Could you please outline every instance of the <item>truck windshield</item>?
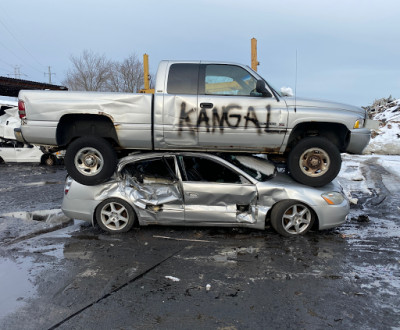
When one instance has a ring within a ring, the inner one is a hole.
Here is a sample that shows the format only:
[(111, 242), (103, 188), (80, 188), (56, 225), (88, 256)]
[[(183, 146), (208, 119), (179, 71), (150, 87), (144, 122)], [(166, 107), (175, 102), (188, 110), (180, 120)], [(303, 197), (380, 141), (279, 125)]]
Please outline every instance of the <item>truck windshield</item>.
[(276, 172), (276, 168), (271, 162), (264, 158), (253, 155), (226, 154), (224, 155), (220, 155), (222, 158), (236, 166), (249, 175), (255, 179), (262, 182), (270, 179), (275, 176)]

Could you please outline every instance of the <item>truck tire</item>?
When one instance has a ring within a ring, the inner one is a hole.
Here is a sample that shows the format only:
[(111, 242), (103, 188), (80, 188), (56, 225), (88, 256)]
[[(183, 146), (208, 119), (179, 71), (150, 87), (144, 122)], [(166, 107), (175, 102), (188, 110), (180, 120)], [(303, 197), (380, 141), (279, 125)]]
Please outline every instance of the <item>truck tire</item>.
[(50, 154), (46, 155), (45, 154), (42, 158), (42, 163), (46, 165), (47, 166), (51, 166), (55, 165), (56, 161), (54, 156)]
[(102, 137), (84, 136), (75, 140), (68, 146), (64, 160), (67, 171), (72, 178), (81, 184), (91, 186), (99, 184), (109, 179), (114, 172), (117, 164), (117, 155), (111, 144)]
[(320, 187), (329, 183), (336, 177), (340, 170), (341, 166), (341, 156), (337, 147), (326, 138), (316, 136), (304, 138), (296, 145), (294, 147), (289, 154), (287, 163), (289, 172), (295, 180), (306, 185), (314, 187)]

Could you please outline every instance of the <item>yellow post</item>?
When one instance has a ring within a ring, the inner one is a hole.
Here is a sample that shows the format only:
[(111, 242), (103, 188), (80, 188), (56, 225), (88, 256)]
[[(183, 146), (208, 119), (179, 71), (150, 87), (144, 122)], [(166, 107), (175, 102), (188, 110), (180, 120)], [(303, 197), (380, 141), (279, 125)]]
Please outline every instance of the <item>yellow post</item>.
[(255, 71), (257, 71), (257, 66), (260, 64), (257, 59), (257, 40), (256, 38), (252, 38), (251, 41), (251, 68)]
[(140, 93), (154, 93), (154, 89), (150, 89), (150, 83), (149, 79), (150, 75), (149, 74), (149, 69), (148, 56), (149, 55), (145, 54), (143, 56), (144, 75), (144, 89), (140, 90)]
[(146, 90), (150, 89), (149, 80), (149, 72), (148, 55), (146, 54), (143, 55), (144, 74), (144, 89)]

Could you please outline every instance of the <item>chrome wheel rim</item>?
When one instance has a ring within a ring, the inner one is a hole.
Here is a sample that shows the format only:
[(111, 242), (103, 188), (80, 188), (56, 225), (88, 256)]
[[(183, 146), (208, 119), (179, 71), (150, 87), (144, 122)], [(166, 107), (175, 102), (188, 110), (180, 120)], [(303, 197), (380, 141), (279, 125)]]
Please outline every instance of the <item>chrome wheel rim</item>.
[(302, 233), (307, 230), (311, 223), (312, 215), (310, 210), (305, 206), (301, 204), (295, 204), (288, 208), (284, 213), (282, 219), (282, 225), (285, 231), (291, 234), (297, 235)]
[(74, 161), (76, 169), (82, 174), (86, 176), (93, 176), (99, 173), (102, 169), (104, 165), (104, 160), (101, 153), (97, 149), (90, 147), (86, 147), (79, 150), (76, 155)]
[(310, 148), (303, 152), (299, 160), (299, 164), (301, 171), (305, 174), (310, 177), (318, 177), (323, 175), (329, 170), (330, 164), (330, 158), (326, 151), (322, 149), (318, 148)]
[(121, 203), (112, 202), (103, 206), (101, 210), (101, 220), (105, 227), (110, 230), (115, 231), (122, 230), (128, 224), (129, 218), (129, 212)]

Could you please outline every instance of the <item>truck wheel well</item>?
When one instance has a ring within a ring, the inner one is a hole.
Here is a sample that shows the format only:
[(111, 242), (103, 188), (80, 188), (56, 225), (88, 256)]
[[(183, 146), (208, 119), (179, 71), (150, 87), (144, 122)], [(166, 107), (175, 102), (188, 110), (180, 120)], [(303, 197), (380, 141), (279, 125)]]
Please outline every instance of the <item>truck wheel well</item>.
[(119, 145), (118, 138), (113, 123), (109, 117), (102, 115), (81, 114), (77, 115), (65, 115), (61, 118), (57, 127), (56, 136), (58, 146), (65, 146), (80, 136), (95, 136), (102, 137), (108, 140), (113, 144)]
[(299, 124), (293, 129), (289, 138), (288, 145), (286, 152), (290, 151), (294, 145), (295, 145), (302, 139), (309, 136), (319, 136), (324, 137), (331, 141), (335, 145), (337, 146), (340, 152), (344, 152), (349, 144), (350, 136), (350, 132), (345, 125), (336, 123), (323, 123), (313, 122), (311, 123), (303, 123)]

